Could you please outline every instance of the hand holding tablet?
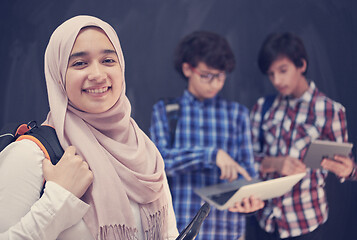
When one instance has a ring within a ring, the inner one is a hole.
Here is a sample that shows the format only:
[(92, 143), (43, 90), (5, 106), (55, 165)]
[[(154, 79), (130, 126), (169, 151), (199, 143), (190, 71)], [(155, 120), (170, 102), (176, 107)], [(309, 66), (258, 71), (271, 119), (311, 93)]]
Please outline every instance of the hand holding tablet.
[(218, 210), (223, 210), (234, 207), (237, 202), (241, 202), (245, 198), (250, 198), (250, 196), (254, 196), (257, 199), (266, 200), (272, 198), (279, 197), (288, 192), (292, 189), (292, 187), (306, 175), (306, 172), (301, 173), (283, 177), (270, 180), (262, 181), (255, 179), (251, 181), (247, 181), (243, 179), (225, 183), (217, 184), (198, 189), (194, 189), (195, 193), (199, 195), (203, 199), (209, 203), (215, 206)]
[(304, 158), (304, 162), (308, 168), (315, 169), (321, 168), (321, 161), (324, 159), (328, 159), (337, 161), (339, 160), (334, 157), (337, 156), (348, 156), (350, 153), (352, 149), (353, 145), (352, 143), (340, 142), (329, 141), (323, 140), (316, 140), (312, 141), (308, 149)]

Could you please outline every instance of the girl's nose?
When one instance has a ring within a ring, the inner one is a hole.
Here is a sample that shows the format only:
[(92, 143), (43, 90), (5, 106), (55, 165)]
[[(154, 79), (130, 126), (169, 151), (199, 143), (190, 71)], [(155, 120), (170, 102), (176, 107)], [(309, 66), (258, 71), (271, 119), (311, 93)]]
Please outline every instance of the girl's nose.
[(107, 75), (99, 63), (93, 63), (90, 69), (90, 71), (88, 75), (88, 80), (93, 81), (98, 81), (98, 82), (102, 81), (106, 79)]

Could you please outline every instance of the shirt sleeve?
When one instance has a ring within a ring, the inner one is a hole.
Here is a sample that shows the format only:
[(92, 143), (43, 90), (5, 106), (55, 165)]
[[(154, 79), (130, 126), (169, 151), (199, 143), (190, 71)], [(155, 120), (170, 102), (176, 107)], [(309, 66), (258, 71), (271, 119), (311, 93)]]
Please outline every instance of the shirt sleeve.
[(244, 107), (240, 107), (238, 118), (238, 122), (237, 125), (238, 126), (236, 135), (238, 136), (238, 142), (237, 144), (238, 148), (238, 152), (236, 160), (243, 168), (247, 170), (247, 171), (251, 177), (255, 177), (256, 173), (255, 169), (254, 168), (254, 157), (252, 144), (250, 123), (249, 114), (248, 110)]
[[(331, 106), (332, 111), (325, 111), (327, 116), (329, 113), (332, 117), (333, 118), (326, 116), (326, 122), (324, 126), (324, 134), (326, 138), (332, 141), (343, 142), (348, 142), (347, 117), (346, 119), (346, 116), (345, 109), (342, 105), (338, 104), (340, 103), (332, 102), (332, 108)], [(354, 167), (351, 173), (351, 175), (346, 178), (347, 180), (352, 180), (357, 181), (356, 164), (354, 164)], [(340, 181), (344, 183), (345, 179), (345, 178), (341, 178)], [(326, 108), (329, 109), (328, 106), (328, 101), (326, 104)]]
[(253, 107), (250, 114), (251, 130), (251, 135), (255, 162), (258, 166), (259, 165), (265, 156), (263, 149), (261, 149), (259, 138), (260, 128), (262, 120), (263, 122), (262, 113), (262, 107), (264, 100), (264, 98), (260, 98), (257, 102)]
[[(333, 121), (331, 127), (331, 134), (329, 134), (333, 136), (334, 140), (339, 141), (348, 142), (348, 141), (347, 121), (345, 112), (345, 108), (341, 106), (337, 112), (336, 110), (334, 116)], [(357, 181), (357, 166), (354, 162), (354, 166), (350, 175), (351, 176), (348, 176), (347, 180)], [(351, 157), (353, 160), (352, 156), (348, 156)]]
[(90, 207), (71, 193), (60, 186), (53, 182), (47, 182), (44, 193), (40, 199), (40, 192), (43, 185), (42, 162), (44, 158), (44, 154), (36, 144), (29, 140), (23, 140), (11, 144), (0, 153), (0, 239), (8, 239), (12, 240), (23, 239), (56, 239), (59, 234), (64, 230), (79, 222)]
[(324, 134), (328, 139), (332, 141), (343, 142), (348, 142), (347, 120), (346, 118), (345, 109), (343, 106), (337, 103), (334, 103), (332, 108), (333, 110), (331, 115), (333, 115), (332, 118), (328, 116), (329, 112), (330, 111), (326, 111), (326, 119), (327, 119), (326, 123), (324, 127), (325, 129)]
[(205, 147), (197, 146), (189, 148), (177, 148), (170, 146), (170, 136), (167, 117), (166, 118), (166, 113), (165, 106), (163, 101), (159, 101), (153, 108), (150, 132), (151, 141), (152, 140), (159, 150), (165, 162), (165, 169), (168, 176), (178, 174), (182, 174), (188, 171), (192, 171), (204, 168), (211, 168), (215, 167), (215, 162), (217, 153), (217, 149), (213, 147)]

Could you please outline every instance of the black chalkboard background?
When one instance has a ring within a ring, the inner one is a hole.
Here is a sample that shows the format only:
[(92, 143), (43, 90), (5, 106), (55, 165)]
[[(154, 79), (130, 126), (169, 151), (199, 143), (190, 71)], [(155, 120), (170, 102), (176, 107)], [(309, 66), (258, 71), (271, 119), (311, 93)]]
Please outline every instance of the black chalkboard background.
[[(44, 120), (48, 109), (43, 69), (43, 55), (49, 38), (54, 29), (65, 20), (75, 15), (84, 14), (94, 15), (108, 22), (117, 30), (122, 46), (126, 63), (126, 72), (127, 94), (132, 104), (132, 115), (144, 131), (148, 133), (152, 106), (159, 98), (180, 95), (185, 87), (185, 83), (173, 69), (172, 59), (174, 47), (183, 36), (195, 30), (210, 30), (224, 35), (230, 43), (236, 56), (237, 62), (235, 71), (230, 74), (222, 93), (226, 98), (240, 102), (251, 108), (258, 97), (275, 92), (268, 80), (257, 70), (257, 52), (266, 35), (274, 31), (291, 31), (301, 36), (307, 48), (310, 59), (308, 78), (313, 79), (321, 91), (346, 107), (350, 142), (357, 146), (357, 78), (357, 2), (353, 0), (183, 0), (155, 0), (109, 1), (73, 0), (47, 1), (3, 0), (0, 5), (0, 75), (1, 83), (0, 106), (0, 127), (7, 122), (19, 122), (31, 119)], [(349, 182), (340, 185), (333, 176), (329, 176), (327, 183), (328, 196), (331, 209), (325, 239), (357, 239), (357, 184)]]

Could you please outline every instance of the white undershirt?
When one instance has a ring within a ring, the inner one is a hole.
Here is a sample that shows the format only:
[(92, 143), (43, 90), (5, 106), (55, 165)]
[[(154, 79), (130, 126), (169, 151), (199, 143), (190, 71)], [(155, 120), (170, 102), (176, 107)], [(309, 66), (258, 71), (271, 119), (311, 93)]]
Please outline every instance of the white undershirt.
[[(40, 198), (39, 194), (42, 188), (43, 181), (42, 166), (42, 162), (44, 158), (44, 154), (36, 144), (30, 140), (23, 140), (11, 144), (0, 153), (0, 240), (5, 239), (13, 240), (22, 239), (42, 239), (46, 240), (57, 239), (65, 240), (79, 239), (88, 240), (93, 239), (87, 227), (82, 218), (88, 210), (90, 206), (54, 182), (47, 182), (44, 195)], [(171, 196), (166, 182), (165, 187), (165, 191), (169, 199), (169, 239), (174, 239), (178, 236), (175, 217), (171, 201)], [(143, 239), (143, 233), (138, 204), (130, 200), (131, 207), (135, 218), (137, 229), (142, 229), (139, 232), (139, 239)]]

